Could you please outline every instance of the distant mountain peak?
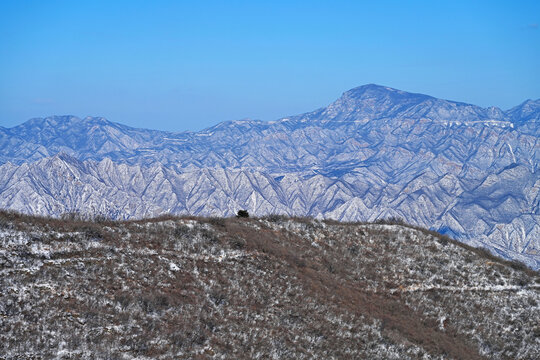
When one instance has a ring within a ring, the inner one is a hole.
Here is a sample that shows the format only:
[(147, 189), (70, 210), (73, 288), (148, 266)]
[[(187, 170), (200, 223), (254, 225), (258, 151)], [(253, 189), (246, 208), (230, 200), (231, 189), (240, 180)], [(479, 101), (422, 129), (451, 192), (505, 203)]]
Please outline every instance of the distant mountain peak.
[(370, 119), (395, 117), (400, 118), (402, 113), (408, 109), (415, 107), (424, 102), (434, 102), (439, 100), (428, 95), (412, 93), (376, 84), (367, 84), (349, 90), (343, 93), (341, 97), (327, 107), (322, 114), (326, 121), (366, 121)]
[[(519, 105), (507, 111), (513, 122), (520, 124), (535, 124), (540, 122), (540, 99), (534, 100), (528, 99)], [(535, 127), (535, 130), (538, 131), (538, 127)]]
[(418, 120), (428, 120), (442, 125), (486, 123), (492, 126), (511, 126), (512, 118), (523, 118), (523, 113), (536, 113), (536, 109), (540, 107), (536, 102), (527, 103), (515, 108), (521, 112), (515, 116), (496, 107), (485, 108), (472, 104), (436, 98), (425, 94), (408, 92), (385, 86), (374, 84), (367, 84), (349, 90), (343, 93), (342, 96), (325, 108), (309, 114), (305, 117), (311, 120), (318, 119), (321, 123), (340, 122), (348, 122), (365, 123), (371, 120), (384, 119), (397, 127), (403, 119)]
[(108, 125), (115, 124), (102, 117), (94, 117), (88, 116), (82, 119), (74, 115), (53, 115), (48, 117), (40, 118), (33, 118), (16, 127), (28, 128), (49, 126), (56, 127), (84, 126), (103, 125)]
[(382, 85), (377, 84), (373, 83), (368, 83), (370, 84), (366, 84), (358, 86), (347, 91), (359, 91), (372, 90), (391, 91), (401, 91), (396, 89)]
[(71, 121), (78, 119), (78, 117), (71, 115), (51, 115), (53, 116), (44, 117), (32, 118), (21, 124), (15, 127), (31, 127), (48, 125), (56, 123), (63, 123)]
[(351, 89), (343, 93), (342, 97), (345, 96), (355, 97), (370, 98), (379, 98), (391, 96), (395, 98), (395, 100), (400, 100), (405, 97), (412, 98), (430, 99), (434, 99), (433, 97), (426, 95), (417, 93), (413, 93), (381, 85), (375, 84), (367, 84), (365, 85), (359, 86)]
[(528, 99), (518, 106), (519, 107), (520, 107), (530, 111), (538, 111), (540, 108), (540, 99), (532, 100), (534, 99)]

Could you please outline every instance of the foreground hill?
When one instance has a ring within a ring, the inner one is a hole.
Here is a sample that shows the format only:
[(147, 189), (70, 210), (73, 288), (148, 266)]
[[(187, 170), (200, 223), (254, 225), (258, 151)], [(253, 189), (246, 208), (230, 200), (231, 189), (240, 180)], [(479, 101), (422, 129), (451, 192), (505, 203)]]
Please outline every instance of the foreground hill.
[(99, 214), (117, 219), (132, 219), (168, 213), (214, 216), (231, 216), (241, 207), (261, 216), (274, 213), (351, 221), (372, 221), (383, 218), (400, 217), (411, 223), (439, 231), (472, 245), (486, 247), (501, 256), (522, 261), (534, 268), (540, 268), (540, 178), (537, 173), (540, 154), (540, 100), (529, 100), (507, 111), (450, 101), (375, 85), (365, 85), (348, 91), (330, 105), (312, 112), (269, 122), (251, 120), (224, 122), (200, 132), (175, 133), (132, 128), (103, 119), (62, 116), (31, 120), (11, 129), (0, 129), (0, 207), (30, 214), (57, 216), (69, 212)]
[(179, 218), (169, 217), (137, 221), (100, 223), (30, 217), (11, 213), (0, 213), (0, 357), (5, 359), (68, 358), (79, 359), (102, 358), (275, 358), (306, 359), (311, 358), (430, 359), (537, 359), (540, 355), (540, 274), (518, 264), (504, 261), (431, 232), (402, 225), (343, 223), (271, 216), (259, 219)]

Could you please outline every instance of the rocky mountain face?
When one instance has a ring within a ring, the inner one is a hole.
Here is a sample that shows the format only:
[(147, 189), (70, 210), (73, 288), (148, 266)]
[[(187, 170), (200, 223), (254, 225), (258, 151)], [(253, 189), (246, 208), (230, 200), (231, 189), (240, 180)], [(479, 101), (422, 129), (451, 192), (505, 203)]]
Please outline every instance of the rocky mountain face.
[(102, 215), (123, 219), (153, 216), (163, 213), (230, 216), (242, 207), (255, 215), (281, 214), (329, 218), (346, 221), (371, 221), (382, 218), (395, 217), (442, 232), (472, 245), (486, 247), (505, 258), (518, 259), (535, 268), (540, 267), (540, 178), (537, 171), (540, 154), (540, 100), (529, 100), (507, 111), (438, 99), (375, 85), (366, 85), (346, 92), (335, 102), (319, 110), (270, 122), (248, 120), (225, 122), (199, 132), (174, 133), (131, 128), (99, 118), (78, 119), (70, 116), (35, 119), (10, 129), (0, 128), (0, 207), (33, 214), (58, 216), (67, 212)]
[(540, 274), (515, 262), (509, 262), (430, 231), (401, 225), (346, 223), (274, 216), (256, 219), (172, 217), (120, 222), (50, 219), (0, 211), (0, 358), (5, 359), (56, 358), (61, 359), (167, 359), (171, 358), (270, 359), (354, 358), (361, 359), (538, 359), (540, 355)]

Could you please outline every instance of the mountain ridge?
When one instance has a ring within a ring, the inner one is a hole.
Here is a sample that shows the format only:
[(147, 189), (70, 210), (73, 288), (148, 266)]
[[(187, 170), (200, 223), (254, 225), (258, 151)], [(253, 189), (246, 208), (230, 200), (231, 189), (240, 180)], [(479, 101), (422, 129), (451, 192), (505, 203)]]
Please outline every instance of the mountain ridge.
[[(381, 85), (370, 83), (353, 88), (346, 91), (335, 101), (331, 103), (326, 107), (320, 108), (312, 112), (308, 112), (300, 115), (296, 115), (286, 116), (280, 119), (267, 121), (252, 119), (242, 119), (225, 121), (198, 131), (179, 131), (153, 130), (146, 128), (129, 126), (118, 122), (114, 122), (109, 120), (104, 117), (96, 117), (88, 116), (81, 118), (75, 115), (53, 115), (42, 118), (38, 117), (30, 119), (18, 125), (7, 128), (0, 126), (0, 129), (9, 130), (16, 130), (17, 128), (29, 125), (35, 126), (40, 122), (49, 122), (59, 120), (74, 120), (83, 123), (88, 122), (94, 124), (99, 124), (111, 126), (119, 126), (133, 130), (148, 130), (165, 133), (174, 134), (187, 134), (202, 132), (223, 123), (254, 122), (265, 124), (271, 124), (281, 120), (288, 119), (318, 112), (331, 106), (337, 102), (345, 98), (349, 98), (365, 100), (368, 98), (379, 98), (380, 100), (381, 95), (389, 97), (389, 94), (398, 94), (399, 102), (403, 105), (402, 99), (418, 100), (418, 102), (433, 101), (440, 103), (447, 103), (459, 106), (473, 107), (483, 111), (492, 111), (505, 114), (530, 105), (536, 108), (531, 111), (536, 111), (540, 110), (540, 99), (527, 99), (521, 103), (509, 109), (505, 110), (495, 106), (490, 106), (485, 108), (466, 102), (437, 98), (426, 94), (409, 92)], [(370, 97), (363, 96), (370, 93)]]
[[(341, 97), (325, 108), (271, 122), (252, 120), (224, 122), (198, 132), (177, 133), (133, 128), (98, 118), (74, 119), (70, 117), (35, 120), (17, 131), (0, 129), (0, 207), (24, 212), (58, 216), (69, 211), (100, 212), (119, 218), (155, 216), (162, 212), (189, 213), (204, 215), (234, 215), (239, 208), (245, 208), (255, 215), (274, 213), (353, 221), (372, 221), (386, 217), (401, 217), (412, 223), (447, 233), (467, 243), (486, 247), (508, 258), (518, 258), (535, 267), (540, 266), (540, 179), (538, 175), (538, 160), (540, 156), (540, 101), (527, 101), (507, 111), (438, 99), (422, 94), (414, 94), (376, 85), (367, 85), (346, 91)], [(61, 169), (63, 164), (40, 162), (59, 153), (78, 162), (78, 182), (63, 178), (74, 175)], [(83, 125), (59, 131), (48, 125), (62, 122)], [(156, 194), (143, 193), (141, 189), (152, 189)], [(59, 192), (51, 197), (50, 187)]]

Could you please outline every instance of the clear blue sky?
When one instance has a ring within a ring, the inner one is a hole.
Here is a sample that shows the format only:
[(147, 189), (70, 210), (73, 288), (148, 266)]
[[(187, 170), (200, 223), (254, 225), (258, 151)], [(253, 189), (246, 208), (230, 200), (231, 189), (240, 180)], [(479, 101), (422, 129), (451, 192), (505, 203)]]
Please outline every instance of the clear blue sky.
[(367, 83), (374, 83), (449, 99), (506, 109), (528, 98), (540, 98), (540, 1), (315, 1), (96, 1), (12, 1), (0, 0), (0, 126), (11, 127), (31, 118), (59, 114), (102, 116), (131, 126), (180, 131), (201, 129), (225, 120), (248, 118), (270, 120), (315, 109), (327, 105), (347, 89)]

